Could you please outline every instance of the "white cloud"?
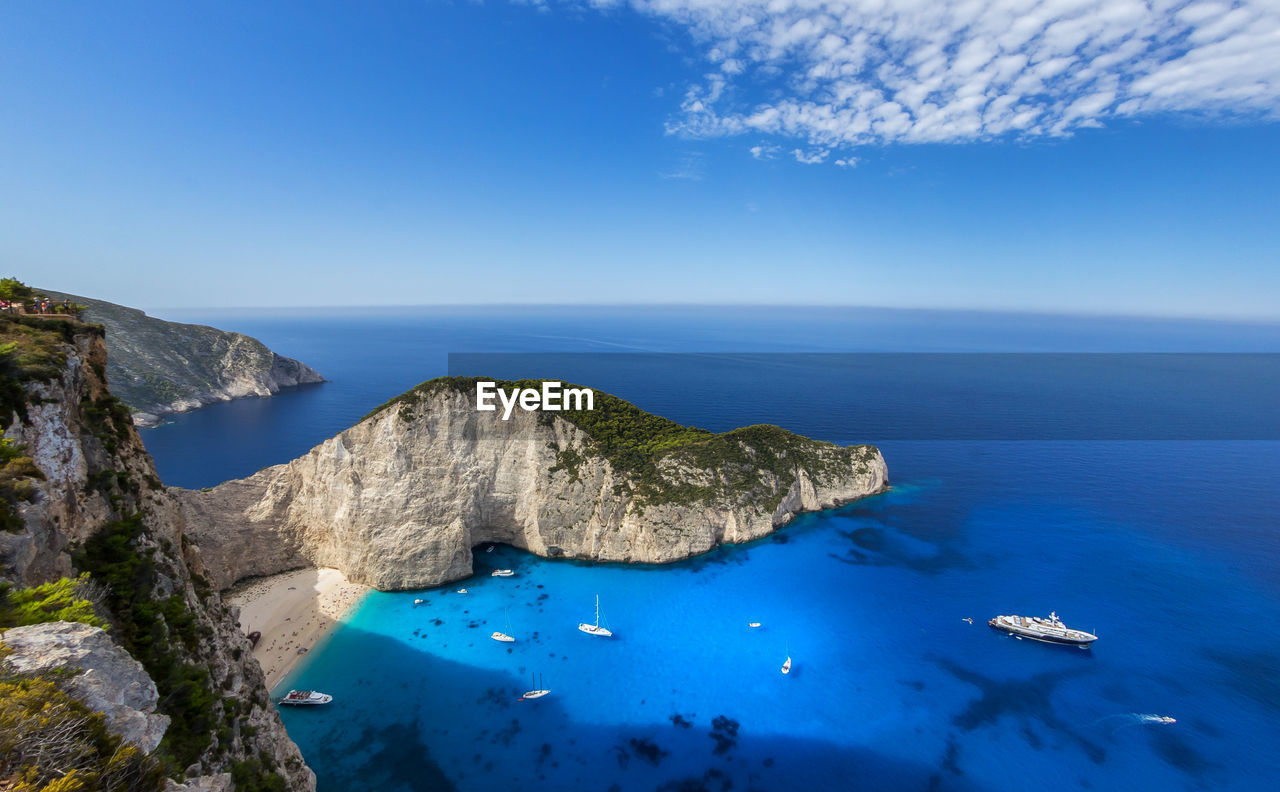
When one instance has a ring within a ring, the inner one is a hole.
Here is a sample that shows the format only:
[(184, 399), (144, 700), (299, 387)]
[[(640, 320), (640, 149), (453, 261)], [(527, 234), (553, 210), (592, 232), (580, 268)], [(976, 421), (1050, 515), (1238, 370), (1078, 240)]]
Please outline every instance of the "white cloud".
[[(702, 49), (711, 70), (685, 96), (667, 131), (699, 138), (752, 133), (782, 136), (807, 145), (805, 156), (839, 147), (898, 142), (958, 142), (1003, 137), (1061, 136), (1120, 117), (1172, 112), (1280, 119), (1280, 4), (1272, 0), (985, 0), (627, 0), (636, 10), (686, 27)], [(770, 98), (754, 101), (745, 97), (753, 92)], [(599, 6), (624, 0), (592, 0)]]
[(828, 149), (817, 149), (805, 151), (797, 148), (792, 152), (797, 162), (804, 164), (819, 164), (826, 160), (830, 153)]

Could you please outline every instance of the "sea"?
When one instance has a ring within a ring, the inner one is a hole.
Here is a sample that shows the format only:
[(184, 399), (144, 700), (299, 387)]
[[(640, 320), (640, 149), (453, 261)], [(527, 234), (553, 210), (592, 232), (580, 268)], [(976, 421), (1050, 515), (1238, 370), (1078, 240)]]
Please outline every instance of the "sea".
[[(313, 688), (335, 696), (330, 706), (281, 711), (322, 792), (472, 790), (1147, 790), (1271, 790), (1280, 782), (1280, 324), (876, 309), (771, 307), (500, 307), (152, 312), (158, 316), (243, 332), (316, 368), (330, 381), (180, 415), (142, 435), (167, 485), (207, 487), (298, 456), (414, 384), (443, 373), (560, 379), (602, 389), (682, 423), (717, 431), (769, 422), (824, 441), (877, 444), (888, 462), (891, 490), (841, 508), (802, 516), (770, 537), (662, 567), (543, 560), (511, 547), (476, 548), (475, 576), (430, 590), (369, 594), (276, 689)], [(996, 614), (1048, 615), (1100, 636), (1091, 650), (1018, 640), (986, 625)], [(597, 598), (612, 639), (587, 636), (576, 625), (595, 620)], [(495, 629), (515, 635), (514, 645), (489, 639)], [(521, 694), (541, 687), (552, 693), (532, 701)]]

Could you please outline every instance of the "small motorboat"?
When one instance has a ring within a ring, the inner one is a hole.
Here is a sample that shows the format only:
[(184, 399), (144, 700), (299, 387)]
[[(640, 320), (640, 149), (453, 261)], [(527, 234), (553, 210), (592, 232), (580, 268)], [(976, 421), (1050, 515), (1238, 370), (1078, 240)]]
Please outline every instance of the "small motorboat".
[(491, 545), (487, 547), (485, 553), (489, 553), (493, 552), (495, 546)]
[(1161, 724), (1173, 724), (1177, 722), (1175, 718), (1168, 716), (1149, 714), (1138, 714), (1136, 717), (1140, 723)]
[(792, 665), (792, 660), (790, 656), (787, 656), (781, 668), (781, 673), (788, 676), (791, 671)]
[(333, 699), (331, 695), (309, 690), (291, 690), (278, 702), (282, 705), (301, 706), (308, 706), (321, 705), (330, 703)]
[(469, 593), (467, 588), (458, 589), (456, 593), (461, 594), (465, 594)]
[(495, 569), (491, 574), (492, 577), (510, 577), (514, 575), (513, 570), (509, 569)]
[(973, 624), (973, 620), (972, 617), (966, 617), (961, 619), (971, 625)]
[(414, 605), (420, 605), (425, 604), (426, 600), (424, 599), (418, 598), (414, 600)]
[(761, 626), (761, 622), (749, 622), (747, 626), (750, 628), (758, 628)]

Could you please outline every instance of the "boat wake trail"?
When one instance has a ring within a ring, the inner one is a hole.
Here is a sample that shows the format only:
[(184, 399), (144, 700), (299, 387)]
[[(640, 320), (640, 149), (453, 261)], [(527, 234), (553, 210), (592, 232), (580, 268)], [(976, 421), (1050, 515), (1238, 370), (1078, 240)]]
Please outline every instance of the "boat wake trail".
[(1098, 719), (1093, 725), (1097, 725), (1115, 721), (1120, 721), (1109, 732), (1113, 734), (1122, 729), (1133, 726), (1152, 725), (1168, 725), (1177, 723), (1175, 718), (1163, 715), (1136, 713), (1118, 713)]

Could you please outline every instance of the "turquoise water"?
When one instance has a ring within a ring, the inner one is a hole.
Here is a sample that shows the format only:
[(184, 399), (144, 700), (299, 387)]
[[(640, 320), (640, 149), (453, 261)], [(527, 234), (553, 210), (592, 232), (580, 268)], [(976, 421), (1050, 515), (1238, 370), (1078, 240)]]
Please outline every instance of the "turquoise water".
[[(650, 376), (632, 379), (597, 360), (571, 375), (680, 421), (718, 430), (765, 420), (832, 442), (878, 442), (889, 464), (893, 491), (836, 511), (802, 517), (773, 537), (659, 569), (540, 560), (508, 547), (479, 555), (476, 577), (426, 592), (374, 593), (280, 685), (313, 687), (336, 696), (328, 707), (281, 712), (325, 792), (353, 790), (778, 790), (1271, 789), (1280, 774), (1280, 506), (1275, 357), (1179, 359), (1155, 380), (1110, 358), (1018, 385), (1013, 401), (992, 392), (1009, 368), (984, 370), (981, 357), (951, 362), (955, 376), (904, 377), (898, 367), (869, 383), (807, 363), (762, 361), (757, 372), (703, 357), (665, 363)], [(325, 385), (203, 410), (143, 434), (166, 482), (200, 487), (293, 457), (421, 379), (444, 373), (447, 351), (635, 351), (1277, 351), (1276, 327), (891, 312), (574, 311), (550, 309), (362, 317), (199, 317), (214, 324), (253, 333), (278, 350), (313, 364), (333, 381)], [(1048, 614), (1101, 636), (1092, 651), (1015, 640), (984, 623), (997, 613)], [(615, 639), (591, 638), (575, 628), (591, 618), (597, 593)], [(538, 673), (553, 693), (538, 701), (518, 701)], [(509, 617), (515, 645), (491, 641)], [(1174, 725), (1142, 724), (1139, 714), (1172, 715)], [(494, 566), (515, 568), (514, 578), (488, 578)], [(796, 663), (789, 678), (778, 672), (788, 650)]]
[[(1263, 789), (1275, 778), (1277, 621), (1274, 542), (1255, 569), (1221, 548), (1221, 532), (1266, 531), (1270, 516), (1236, 508), (1231, 519), (1187, 508), (1204, 476), (1196, 469), (1166, 470), (1170, 449), (1163, 443), (953, 444), (908, 443), (885, 451), (903, 472), (894, 491), (831, 513), (805, 516), (773, 538), (661, 569), (543, 561), (506, 547), (479, 557), (476, 578), (428, 592), (375, 593), (281, 685), (314, 687), (336, 695), (331, 708), (282, 713), (324, 789), (747, 789), (1027, 789), (1029, 777), (1054, 789)], [(1051, 609), (1102, 638), (1090, 651), (1011, 639), (983, 624), (996, 612), (1045, 613)], [(1280, 472), (1280, 445), (1205, 443), (1193, 451), (1260, 483)], [(576, 631), (577, 622), (591, 619), (597, 592), (615, 638), (599, 640)], [(517, 700), (540, 673), (553, 695), (533, 702)], [(1173, 715), (1173, 726), (1138, 725), (1130, 713)], [(508, 612), (516, 645), (498, 644), (488, 634), (504, 628)], [(515, 568), (514, 578), (487, 577), (493, 567)], [(778, 672), (788, 650), (795, 662), (789, 678)], [(736, 723), (736, 735), (715, 726), (717, 717)]]

